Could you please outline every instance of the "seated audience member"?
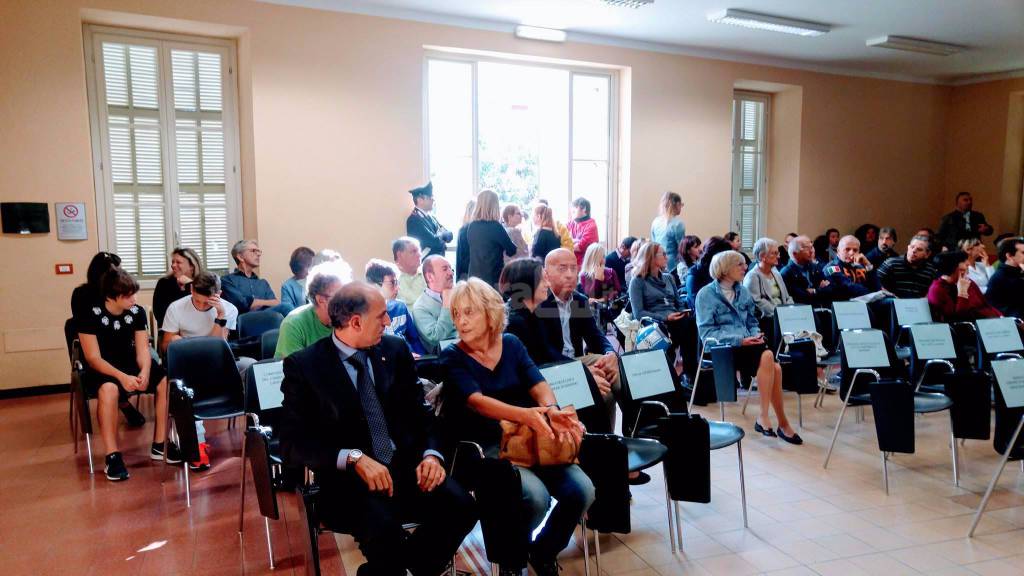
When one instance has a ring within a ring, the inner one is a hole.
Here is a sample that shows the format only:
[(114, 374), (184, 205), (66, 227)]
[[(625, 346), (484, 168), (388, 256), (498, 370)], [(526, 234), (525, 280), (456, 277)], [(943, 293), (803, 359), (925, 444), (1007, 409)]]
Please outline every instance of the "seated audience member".
[(637, 263), (637, 256), (640, 250), (648, 241), (646, 238), (639, 238), (630, 246), (630, 256), (624, 268), (625, 282), (623, 285), (627, 291), (633, 277), (635, 268)]
[(399, 290), (398, 299), (405, 302), (407, 306), (412, 306), (422, 293), (426, 286), (426, 283), (421, 270), (421, 253), (418, 241), (411, 237), (401, 237), (392, 242), (392, 251), (395, 264), (399, 271), (398, 282)]
[(700, 289), (711, 282), (710, 269), (711, 259), (717, 254), (732, 249), (730, 242), (721, 237), (713, 236), (704, 244), (700, 258), (695, 265), (689, 269), (685, 281), (686, 307), (692, 310), (695, 305), (695, 298)]
[(574, 256), (568, 249), (560, 248), (549, 253), (544, 263), (544, 276), (550, 288), (550, 294), (535, 313), (540, 319), (548, 341), (558, 347), (564, 357), (580, 359), (593, 375), (609, 412), (610, 421), (614, 421), (614, 402), (620, 392), (618, 359), (611, 345), (596, 322), (587, 297), (576, 290), (579, 275)]
[(743, 280), (743, 284), (750, 294), (755, 304), (758, 318), (770, 318), (774, 317), (775, 308), (780, 305), (791, 304), (795, 301), (790, 297), (781, 274), (776, 267), (778, 262), (779, 244), (771, 238), (761, 238), (756, 241), (753, 247), (754, 258), (756, 265), (749, 270)]
[(165, 454), (164, 447), (167, 430), (167, 382), (162, 366), (152, 361), (147, 331), (147, 315), (144, 308), (135, 303), (139, 285), (131, 275), (118, 267), (105, 273), (101, 281), (101, 293), (105, 299), (100, 305), (90, 309), (86, 315), (76, 322), (85, 362), (85, 371), (82, 377), (82, 383), (88, 393), (98, 398), (97, 418), (106, 453), (104, 470), (108, 480), (115, 481), (127, 480), (130, 476), (117, 443), (118, 430), (116, 413), (119, 402), (127, 401), (129, 393), (155, 393), (155, 429), (149, 457), (154, 460), (164, 460), (170, 464), (181, 463), (178, 447), (170, 443)]
[(637, 239), (632, 236), (626, 236), (619, 244), (616, 250), (609, 253), (605, 259), (605, 266), (612, 269), (615, 273), (619, 280), (620, 286), (626, 286), (625, 269), (630, 259), (631, 253), (631, 248)]
[(943, 248), (935, 231), (930, 228), (924, 227), (916, 231), (914, 235), (917, 236), (922, 236), (928, 238), (930, 253), (935, 254), (942, 252)]
[(816, 306), (824, 305), (831, 301), (832, 292), (830, 282), (823, 277), (820, 267), (814, 262), (814, 249), (809, 236), (800, 235), (789, 241), (790, 262), (780, 272), (788, 293), (795, 303)]
[(457, 234), (456, 241), (456, 272), (457, 278), (461, 280), (468, 276), (469, 265), (470, 261), (469, 248), (469, 242), (467, 238), (468, 226), (473, 219), (473, 215), (476, 208), (476, 200), (475, 198), (468, 201), (465, 210), (461, 226)]
[(877, 271), (877, 275), (882, 287), (892, 293), (898, 298), (920, 298), (926, 296), (933, 280), (937, 277), (935, 268), (930, 261), (931, 254), (927, 237), (915, 236), (911, 240), (908, 246), (906, 255), (902, 258), (891, 258), (884, 261)]
[[(1003, 240), (1017, 237), (1017, 234), (1005, 232), (1000, 234), (994, 239), (993, 244), (998, 250), (998, 247)], [(1001, 264), (1001, 260), (997, 252), (989, 255), (989, 264), (991, 265), (993, 273)]]
[(866, 248), (876, 246), (880, 232), (880, 228), (874, 224), (866, 223), (860, 226), (855, 230), (854, 235), (861, 242), (861, 246)]
[[(554, 230), (560, 241), (560, 247), (573, 250), (574, 246), (572, 237), (570, 231), (566, 225), (552, 217), (554, 224)], [(550, 207), (549, 202), (545, 199), (541, 198), (536, 200), (536, 204), (541, 204)]]
[(973, 321), (979, 318), (995, 318), (1003, 315), (988, 303), (979, 288), (967, 275), (967, 256), (963, 251), (939, 253), (935, 258), (935, 264), (939, 277), (934, 280), (929, 289), (927, 296), (934, 318), (938, 321), (943, 322)]
[(519, 227), (524, 218), (523, 213), (520, 207), (514, 204), (508, 204), (503, 208), (501, 217), (503, 226), (517, 248), (515, 255), (505, 258), (506, 264), (510, 259), (525, 257), (529, 256), (529, 248)]
[(366, 282), (378, 286), (386, 301), (388, 314), (391, 319), (391, 323), (386, 332), (404, 338), (415, 356), (425, 354), (424, 350), (410, 312), (404, 302), (396, 299), (398, 293), (397, 276), (397, 271), (390, 263), (377, 259), (371, 259), (367, 264), (365, 271)]
[(741, 254), (748, 266), (752, 263), (748, 255), (742, 250), (742, 239), (738, 232), (730, 231), (723, 236), (724, 239), (729, 242), (731, 249)]
[(526, 348), (531, 359), (538, 366), (567, 359), (562, 354), (561, 349), (562, 341), (550, 342), (548, 335), (535, 311), (547, 300), (549, 293), (549, 286), (544, 274), (544, 263), (536, 258), (521, 258), (509, 262), (503, 270), (499, 283), (501, 294), (507, 302), (507, 325), (504, 331), (517, 337)]
[(832, 257), (829, 255), (832, 250), (828, 235), (819, 235), (813, 240), (812, 244), (814, 255), (814, 262), (820, 267), (822, 267), (831, 261)]
[[(791, 426), (785, 413), (782, 391), (782, 371), (771, 350), (767, 348), (756, 317), (754, 301), (742, 283), (747, 270), (742, 255), (734, 251), (727, 251), (716, 255), (712, 260), (711, 271), (714, 281), (700, 290), (696, 302), (697, 325), (700, 339), (714, 338), (721, 344), (734, 346), (734, 359), (737, 370), (747, 378), (756, 376), (760, 395), (761, 411), (755, 426), (755, 431), (769, 437), (777, 436), (792, 444), (802, 444), (802, 440)], [(769, 410), (772, 407), (780, 425), (773, 431)]]
[(1000, 264), (990, 279), (986, 296), (989, 302), (1004, 315), (1019, 318), (1024, 318), (1024, 265), (1024, 238), (1018, 237), (1011, 237), (1001, 241), (996, 249)]
[(325, 262), (313, 267), (308, 274), (306, 284), (306, 299), (308, 303), (292, 311), (284, 319), (279, 329), (279, 335), (274, 358), (284, 358), (330, 335), (331, 329), (329, 310), (329, 303), (334, 294), (344, 285), (352, 281), (351, 268), (342, 260)]
[(553, 250), (561, 247), (561, 243), (556, 231), (552, 211), (546, 204), (539, 204), (534, 208), (532, 221), (535, 229), (531, 251), (531, 256), (542, 260)]
[[(318, 515), (327, 527), (353, 536), (367, 562), (358, 571), (359, 575), (403, 576), (409, 569), (414, 575), (433, 576), (442, 573), (477, 520), (475, 501), (453, 480), (446, 477), (440, 435), (430, 410), (426, 407), (411, 353), (403, 339), (385, 333), (389, 320), (384, 299), (377, 289), (360, 281), (344, 285), (328, 303), (333, 334), (284, 359), (283, 412), (280, 428), (282, 457), (287, 465), (313, 469), (320, 489)], [(401, 525), (411, 520), (422, 523), (410, 536)]]
[(685, 285), (686, 277), (690, 269), (696, 265), (699, 259), (703, 245), (700, 238), (694, 235), (685, 235), (679, 246), (679, 258), (675, 270), (681, 287)]
[(993, 230), (982, 213), (973, 210), (973, 199), (969, 192), (962, 191), (957, 194), (955, 200), (955, 209), (942, 217), (938, 232), (935, 236), (935, 241), (939, 244), (940, 249), (955, 250), (961, 240), (972, 238), (978, 238), (992, 234)]
[(588, 246), (579, 274), (579, 283), (583, 292), (590, 300), (591, 304), (601, 303), (606, 304), (614, 301), (623, 290), (616, 274), (612, 269), (605, 266), (606, 254), (604, 246), (599, 243), (595, 243)]
[(460, 257), (464, 253), (468, 255), (469, 264), (467, 272), (469, 276), (480, 278), (492, 285), (497, 283), (504, 261), (504, 256), (513, 256), (516, 252), (517, 248), (499, 221), (500, 217), (498, 194), (491, 190), (483, 190), (477, 196), (476, 206), (471, 221), (466, 227), (465, 246), (460, 245), (457, 250)]
[(573, 251), (577, 259), (577, 263), (580, 267), (588, 247), (599, 241), (597, 223), (591, 216), (591, 203), (585, 198), (579, 197), (572, 201), (573, 213), (573, 220), (568, 223), (567, 227), (573, 240)]
[(786, 234), (783, 241), (779, 247), (779, 261), (776, 267), (780, 270), (788, 264), (790, 259), (788, 249), (790, 241), (798, 236), (794, 231)]
[(153, 293), (153, 314), (157, 324), (157, 328), (162, 328), (165, 314), (170, 304), (190, 294), (189, 285), (194, 277), (204, 270), (202, 263), (197, 253), (189, 248), (177, 248), (171, 252), (171, 268), (170, 273), (158, 280)]
[[(201, 271), (193, 279), (190, 285), (190, 295), (175, 301), (167, 308), (159, 345), (162, 354), (166, 355), (168, 347), (171, 343), (179, 339), (203, 336), (215, 336), (227, 340), (230, 332), (235, 329), (238, 315), (237, 309), (229, 302), (220, 298), (221, 286), (217, 275), (208, 271)], [(196, 421), (196, 428), (199, 445), (200, 460), (188, 463), (191, 470), (204, 471), (210, 468), (210, 445), (206, 442), (204, 422)], [(235, 363), (242, 375), (248, 367), (254, 363), (255, 359), (242, 357)]]
[(986, 247), (983, 241), (977, 238), (963, 239), (959, 245), (959, 249), (967, 255), (967, 275), (978, 287), (981, 292), (985, 293), (987, 290), (988, 283), (994, 271), (988, 262), (988, 255)]
[(236, 270), (222, 277), (222, 297), (233, 304), (238, 309), (239, 315), (252, 311), (267, 309), (278, 311), (281, 303), (274, 293), (269, 283), (256, 275), (255, 269), (259, 267), (262, 253), (255, 240), (241, 240), (232, 247), (231, 254), (236, 264)]
[(281, 291), (281, 301), (282, 313), (286, 314), (292, 310), (305, 304), (305, 283), (309, 270), (312, 266), (315, 255), (312, 249), (303, 246), (295, 249), (290, 256), (289, 265), (293, 275), (282, 284)]
[[(880, 229), (877, 239), (877, 243), (866, 255), (869, 262), (877, 269), (886, 259), (901, 256), (895, 249), (895, 244), (897, 241), (897, 234), (895, 229), (890, 227), (885, 227)], [(861, 244), (865, 246), (871, 246), (868, 244)]]
[(342, 260), (342, 257), (340, 253), (332, 249), (325, 248), (315, 255), (311, 263), (311, 267), (318, 265), (324, 262)]
[[(460, 438), (477, 442), (489, 456), (497, 456), (502, 435), (501, 420), (529, 426), (536, 434), (554, 438), (565, 434), (579, 440), (584, 430), (574, 413), (559, 407), (554, 394), (517, 337), (501, 333), (505, 322), (505, 307), (498, 293), (483, 281), (472, 278), (455, 286), (451, 296), (451, 308), (458, 329), (460, 341), (442, 352), (442, 364), (447, 367), (445, 412), (450, 414)], [(526, 537), (546, 520), (532, 541), (522, 543), (529, 546), (529, 562), (539, 576), (558, 576), (557, 555), (568, 543), (581, 518), (593, 501), (595, 494), (592, 482), (577, 464), (529, 468), (519, 467), (523, 510), (530, 529)], [(519, 574), (525, 566), (503, 565), (501, 574)], [(572, 253), (563, 249), (571, 260), (575, 262)], [(520, 498), (519, 492), (508, 497)], [(557, 504), (550, 508), (552, 498)]]
[(825, 262), (829, 262), (833, 260), (837, 257), (839, 248), (838, 248), (841, 237), (840, 232), (834, 228), (829, 228), (824, 235), (827, 239), (827, 259), (821, 261)]
[(641, 250), (637, 257), (638, 264), (635, 275), (629, 286), (630, 303), (634, 320), (641, 321), (645, 316), (665, 325), (673, 344), (666, 352), (670, 361), (674, 361), (677, 348), (682, 354), (685, 374), (692, 381), (696, 374), (698, 350), (696, 328), (693, 318), (679, 292), (671, 275), (664, 269), (667, 265), (667, 258), (661, 245), (655, 242), (648, 242)]
[(441, 256), (433, 255), (427, 257), (423, 263), (423, 271), (426, 281), (426, 289), (413, 305), (412, 313), (423, 347), (428, 354), (439, 354), (441, 340), (456, 338), (456, 330), (452, 320), (449, 295), (453, 286), (454, 274), (450, 263)]
[(847, 235), (840, 240), (837, 257), (822, 268), (822, 275), (830, 284), (832, 300), (837, 300), (841, 301), (869, 294), (878, 290), (878, 282), (873, 272), (873, 268), (864, 255), (860, 251), (860, 243), (853, 235)]
[[(72, 318), (75, 325), (75, 332), (78, 332), (77, 327), (91, 319), (94, 311), (103, 307), (105, 299), (102, 294), (101, 282), (104, 275), (109, 271), (119, 268), (122, 259), (116, 254), (109, 252), (98, 252), (91, 260), (87, 268), (86, 277), (86, 282), (73, 289), (71, 297)], [(145, 417), (125, 398), (119, 404), (119, 408), (125, 416), (128, 427), (140, 427), (145, 424)]]

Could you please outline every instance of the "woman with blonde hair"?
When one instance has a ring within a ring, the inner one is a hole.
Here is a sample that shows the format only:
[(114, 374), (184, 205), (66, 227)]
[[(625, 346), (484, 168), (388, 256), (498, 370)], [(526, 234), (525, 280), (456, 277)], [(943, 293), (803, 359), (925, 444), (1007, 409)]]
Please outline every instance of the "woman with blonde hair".
[(477, 195), (475, 208), (472, 214), (471, 221), (464, 227), (466, 231), (463, 243), (457, 246), (457, 265), (461, 266), (461, 262), (465, 259), (468, 264), (466, 271), (467, 277), (478, 277), (493, 287), (497, 284), (504, 262), (504, 255), (512, 256), (516, 253), (517, 247), (499, 220), (501, 215), (498, 196), (493, 190), (483, 190)]
[(157, 281), (153, 296), (153, 313), (158, 328), (162, 326), (166, 311), (170, 304), (179, 299), (191, 295), (190, 285), (194, 277), (204, 270), (201, 259), (192, 248), (176, 248), (171, 252), (169, 273)]
[(532, 220), (535, 230), (533, 244), (531, 250), (531, 256), (543, 260), (550, 251), (561, 247), (561, 241), (556, 231), (552, 210), (547, 204), (539, 203), (534, 207)]
[[(791, 426), (785, 413), (782, 391), (782, 371), (771, 350), (766, 347), (764, 335), (760, 330), (754, 299), (742, 283), (748, 269), (743, 255), (733, 249), (716, 254), (711, 260), (710, 271), (713, 281), (699, 290), (696, 299), (696, 311), (698, 331), (701, 343), (712, 337), (718, 344), (733, 346), (735, 367), (746, 378), (756, 376), (760, 397), (761, 411), (754, 428), (756, 432), (768, 437), (778, 437), (791, 444), (802, 444), (802, 440)], [(773, 429), (769, 412), (773, 408), (780, 424), (777, 429)]]
[(982, 293), (985, 293), (991, 276), (994, 271), (992, 267), (988, 265), (988, 258), (987, 249), (983, 241), (979, 238), (968, 238), (959, 241), (959, 249), (967, 255), (967, 269), (966, 274), (969, 279), (974, 282)]
[(680, 195), (671, 191), (667, 191), (662, 195), (659, 206), (659, 214), (651, 223), (651, 240), (662, 246), (668, 258), (668, 270), (675, 270), (678, 262), (678, 247), (686, 235), (685, 226), (680, 216), (684, 204)]
[(579, 279), (584, 292), (589, 298), (591, 303), (606, 303), (612, 301), (618, 296), (622, 289), (617, 276), (613, 270), (605, 266), (606, 249), (600, 243), (594, 243), (587, 248), (579, 275)]
[(503, 226), (517, 248), (515, 256), (505, 258), (505, 264), (513, 258), (517, 258), (529, 256), (529, 248), (519, 227), (524, 218), (521, 208), (515, 204), (508, 204), (502, 209), (501, 218)]
[[(503, 333), (506, 320), (504, 303), (495, 289), (476, 277), (457, 284), (451, 293), (451, 314), (459, 336), (457, 344), (447, 347), (441, 354), (441, 363), (447, 370), (444, 409), (460, 439), (476, 441), (490, 457), (497, 456), (502, 435), (501, 421), (528, 426), (535, 434), (553, 438), (581, 440), (583, 428), (574, 412), (559, 407), (553, 392), (517, 337)], [(522, 535), (528, 540), (522, 545), (529, 550), (529, 562), (539, 576), (558, 576), (557, 555), (567, 544), (580, 520), (594, 499), (594, 484), (577, 464), (530, 467), (518, 467), (522, 487), (508, 498), (521, 498), (530, 529)], [(501, 566), (502, 573), (516, 573), (525, 568), (526, 558)], [(547, 521), (531, 543), (528, 537), (546, 517)], [(548, 512), (553, 497), (557, 504)]]

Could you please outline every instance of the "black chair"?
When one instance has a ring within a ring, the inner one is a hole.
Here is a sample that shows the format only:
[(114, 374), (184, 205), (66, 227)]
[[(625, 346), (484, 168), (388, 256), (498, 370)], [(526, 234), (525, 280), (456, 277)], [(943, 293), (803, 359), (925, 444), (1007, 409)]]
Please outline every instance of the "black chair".
[(915, 453), (914, 410), (914, 390), (904, 382), (899, 380), (877, 380), (869, 383), (869, 394), (874, 415), (877, 443), (881, 454), (883, 473), (883, 482), (885, 493), (889, 495), (889, 484), (887, 463), (891, 453)]
[[(842, 335), (842, 375), (840, 393), (844, 400), (823, 466), (827, 467), (835, 445), (846, 409), (850, 406), (860, 407), (872, 404), (870, 392), (854, 392), (859, 380), (863, 380), (862, 375), (875, 381), (892, 380), (898, 381), (909, 387), (912, 393), (912, 413), (924, 414), (948, 410), (952, 405), (952, 401), (945, 394), (920, 392), (915, 391), (908, 382), (905, 366), (896, 356), (895, 352), (884, 332), (873, 329), (845, 331)], [(959, 486), (957, 446), (952, 436), (952, 419), (951, 421), (951, 448), (953, 467), (954, 483)], [(851, 364), (850, 355), (859, 350), (864, 356), (858, 355)]]
[[(975, 321), (978, 338), (978, 355), (983, 369), (990, 370), (990, 363), (992, 359), (1010, 358), (1021, 355), (1024, 351), (1024, 346), (1020, 332), (1021, 320), (1010, 317), (990, 319), (980, 319)], [(1002, 338), (993, 337), (1002, 333)]]
[(262, 334), (260, 338), (261, 346), (260, 360), (272, 359), (274, 358), (280, 331), (279, 327), (267, 331)]
[(283, 316), (277, 312), (269, 310), (261, 310), (244, 313), (238, 316), (237, 321), (237, 335), (239, 340), (244, 340), (250, 338), (259, 337), (267, 331), (279, 328), (283, 320)]
[(802, 395), (819, 394), (821, 387), (817, 374), (818, 366), (817, 349), (813, 340), (809, 339), (798, 339), (789, 343), (787, 351), (776, 354), (781, 367), (783, 392), (792, 392), (797, 395), (798, 415), (798, 424), (801, 430), (803, 426), (802, 411)]
[[(280, 379), (275, 376), (283, 361), (271, 359), (258, 362), (247, 369), (244, 378), (244, 407), (253, 424), (247, 427), (245, 433), (245, 446), (260, 511), (264, 519), (270, 566), (274, 568), (273, 550), (270, 533), (269, 519), (279, 519), (279, 514), (276, 496), (278, 482), (282, 472), (282, 460), (280, 455), (279, 438), (274, 435), (273, 426), (281, 411), (280, 398), (267, 388), (262, 396), (260, 390), (261, 386), (276, 386), (280, 390)], [(243, 470), (240, 493), (239, 533), (243, 533), (245, 492), (244, 470), (246, 463), (243, 459)], [(266, 381), (261, 383), (256, 373), (267, 370)]]
[[(199, 460), (199, 448), (194, 424), (195, 420), (233, 419), (246, 413), (243, 386), (230, 349), (226, 341), (218, 337), (195, 337), (173, 341), (167, 348), (169, 392), (169, 411), (173, 425), (171, 429), (176, 437), (184, 462)], [(188, 467), (184, 466), (187, 507), (191, 506), (189, 475)], [(244, 480), (245, 443), (243, 443), (241, 473)]]
[[(714, 402), (719, 402), (721, 418), (725, 419), (724, 401), (736, 402), (736, 388), (739, 384), (736, 378), (736, 371), (733, 359), (732, 347), (727, 345), (720, 345), (717, 339), (709, 337), (703, 340), (699, 356), (700, 362), (690, 393), (690, 401), (686, 411), (691, 412), (694, 404), (703, 405), (697, 402), (698, 397), (707, 403)], [(713, 396), (707, 392), (701, 393), (698, 385), (702, 375), (710, 372), (714, 380)]]
[(586, 434), (580, 448), (579, 465), (591, 480), (595, 488), (595, 499), (582, 521), (585, 568), (589, 575), (589, 540), (586, 531), (591, 529), (595, 534), (594, 539), (597, 574), (601, 574), (600, 545), (599, 533), (612, 533), (627, 534), (631, 532), (629, 488), (628, 484), (629, 452), (626, 441), (623, 437), (612, 434)]
[(64, 330), (71, 368), (69, 392), (69, 424), (74, 445), (74, 453), (78, 454), (79, 444), (79, 429), (85, 439), (90, 475), (94, 474), (91, 439), (93, 431), (89, 403), (90, 397), (83, 385), (84, 360), (76, 326), (73, 318), (68, 318), (65, 323)]

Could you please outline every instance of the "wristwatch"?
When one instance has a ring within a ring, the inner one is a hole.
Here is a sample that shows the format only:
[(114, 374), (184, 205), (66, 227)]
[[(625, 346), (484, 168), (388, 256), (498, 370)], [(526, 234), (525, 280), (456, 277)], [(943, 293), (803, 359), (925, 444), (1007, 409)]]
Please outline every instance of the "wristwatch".
[(351, 467), (356, 465), (361, 458), (362, 458), (364, 454), (361, 450), (357, 449), (351, 449), (348, 455), (347, 462), (347, 466)]
[(215, 318), (214, 321), (218, 326), (225, 327), (227, 323), (227, 322), (226, 318)]

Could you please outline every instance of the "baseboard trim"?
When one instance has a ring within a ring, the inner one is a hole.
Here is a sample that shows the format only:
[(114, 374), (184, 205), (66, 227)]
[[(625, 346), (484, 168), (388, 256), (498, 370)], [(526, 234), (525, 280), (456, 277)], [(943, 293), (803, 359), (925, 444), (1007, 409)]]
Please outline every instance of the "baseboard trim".
[(52, 385), (35, 386), (10, 389), (0, 389), (0, 400), (29, 397), (66, 393), (70, 391), (70, 384), (56, 384)]

